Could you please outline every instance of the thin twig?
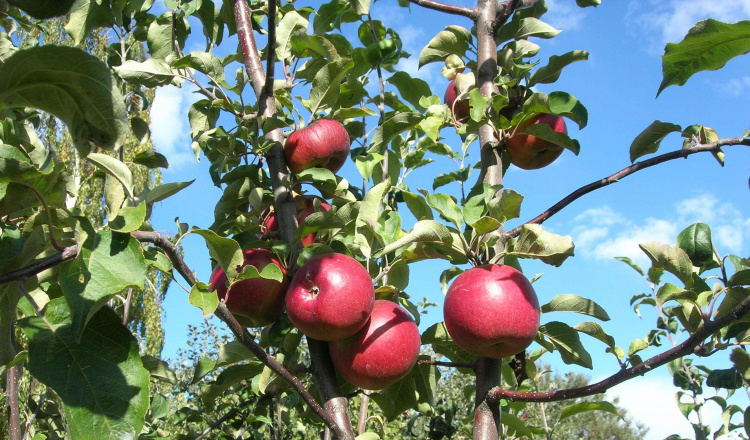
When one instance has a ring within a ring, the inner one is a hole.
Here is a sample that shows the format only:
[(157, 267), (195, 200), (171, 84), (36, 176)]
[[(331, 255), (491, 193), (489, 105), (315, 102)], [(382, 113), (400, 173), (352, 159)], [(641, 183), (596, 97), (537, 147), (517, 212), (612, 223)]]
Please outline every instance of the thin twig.
[(50, 268), (75, 258), (79, 252), (76, 245), (62, 248), (62, 252), (36, 261), (28, 266), (20, 269), (3, 274), (0, 274), (0, 284), (6, 283), (23, 279), (28, 278)]
[(701, 327), (685, 341), (671, 349), (666, 351), (630, 368), (622, 370), (599, 382), (582, 387), (539, 393), (528, 393), (504, 390), (497, 388), (491, 389), (487, 396), (488, 400), (497, 401), (504, 399), (510, 401), (537, 402), (550, 402), (584, 397), (605, 392), (609, 389), (621, 383), (646, 373), (675, 359), (696, 353), (697, 347), (707, 338), (747, 314), (750, 310), (750, 298), (747, 298), (737, 306), (725, 314)]
[(239, 413), (241, 408), (248, 404), (252, 402), (252, 400), (246, 400), (233, 408), (223, 416), (207, 427), (201, 434), (197, 436), (194, 440), (202, 440), (212, 431), (223, 424), (225, 422), (233, 417)]
[[(545, 221), (582, 196), (596, 190), (617, 182), (626, 177), (636, 172), (664, 162), (680, 158), (686, 158), (691, 155), (704, 152), (714, 151), (724, 146), (741, 145), (750, 146), (750, 138), (725, 138), (709, 144), (696, 145), (692, 147), (670, 152), (645, 160), (635, 163), (605, 178), (593, 182), (579, 188), (553, 205), (548, 209), (536, 217), (523, 224), (540, 224)], [(507, 238), (518, 236), (523, 225), (521, 225), (505, 233)]]
[(471, 19), (475, 19), (476, 15), (475, 11), (473, 9), (465, 7), (451, 5), (431, 0), (408, 0), (412, 3), (428, 9), (431, 9), (449, 14), (463, 16)]
[(430, 365), (448, 367), (455, 368), (459, 368), (476, 369), (476, 362), (468, 363), (470, 362), (454, 362), (446, 361), (424, 360), (419, 360), (418, 363), (422, 365)]

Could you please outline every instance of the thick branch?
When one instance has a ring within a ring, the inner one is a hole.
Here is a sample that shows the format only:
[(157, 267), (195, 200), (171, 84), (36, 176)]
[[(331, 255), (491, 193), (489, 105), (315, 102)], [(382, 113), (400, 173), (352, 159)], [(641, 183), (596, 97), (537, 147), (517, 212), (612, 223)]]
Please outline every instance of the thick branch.
[(197, 282), (194, 274), (186, 264), (175, 245), (165, 237), (157, 232), (138, 231), (134, 231), (130, 234), (139, 241), (151, 243), (162, 249), (167, 255), (177, 272), (192, 286)]
[[(568, 205), (582, 196), (616, 182), (636, 172), (664, 162), (680, 158), (686, 158), (693, 154), (718, 150), (721, 146), (742, 145), (750, 146), (750, 138), (726, 138), (709, 144), (697, 145), (690, 148), (669, 152), (643, 161), (637, 162), (605, 178), (598, 180), (579, 188), (558, 202), (542, 213), (524, 224), (541, 224), (552, 216), (560, 211)], [(507, 232), (505, 237), (514, 237), (519, 235), (523, 224)]]
[(476, 16), (473, 9), (464, 7), (451, 5), (431, 0), (410, 0), (411, 3), (421, 6), (425, 8), (434, 10), (454, 15), (463, 16), (474, 20)]
[(582, 387), (541, 393), (527, 393), (511, 391), (495, 388), (488, 393), (487, 400), (498, 401), (502, 399), (513, 401), (536, 402), (550, 402), (584, 397), (605, 392), (616, 385), (646, 373), (671, 361), (697, 352), (697, 348), (705, 339), (744, 316), (750, 311), (750, 298), (747, 298), (731, 311), (714, 320), (707, 323), (682, 343), (673, 348), (630, 368), (624, 369), (599, 382)]
[(0, 275), (0, 284), (2, 284), (27, 278), (53, 267), (66, 261), (73, 259), (77, 256), (78, 251), (76, 246), (71, 246), (69, 247), (65, 247), (62, 252), (37, 261), (26, 267)]

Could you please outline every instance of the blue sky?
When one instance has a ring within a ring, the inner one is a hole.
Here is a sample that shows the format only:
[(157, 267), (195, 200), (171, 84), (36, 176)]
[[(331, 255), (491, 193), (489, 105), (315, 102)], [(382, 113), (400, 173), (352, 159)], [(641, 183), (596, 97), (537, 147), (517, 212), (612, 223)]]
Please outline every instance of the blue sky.
[[(698, 0), (604, 0), (600, 8), (579, 9), (573, 0), (546, 0), (550, 10), (544, 20), (564, 31), (552, 40), (534, 40), (543, 47), (538, 57), (544, 65), (549, 57), (577, 49), (590, 51), (589, 60), (568, 66), (557, 83), (540, 87), (541, 91), (565, 90), (578, 98), (589, 110), (589, 125), (580, 132), (572, 122), (568, 124), (570, 134), (581, 142), (581, 153), (577, 157), (567, 151), (554, 164), (542, 170), (525, 171), (512, 167), (505, 176), (505, 186), (525, 195), (521, 219), (508, 223), (509, 228), (532, 218), (580, 186), (609, 175), (629, 165), (629, 146), (635, 136), (656, 119), (684, 126), (702, 123), (717, 130), (721, 137), (741, 136), (750, 125), (746, 98), (750, 90), (749, 57), (733, 59), (722, 71), (701, 73), (690, 79), (684, 87), (669, 87), (655, 100), (661, 77), (661, 55), (666, 42), (678, 42), (695, 22), (709, 16), (729, 23), (750, 18), (750, 0), (724, 0), (715, 3)], [(750, 152), (746, 147), (726, 147), (726, 166), (722, 169), (709, 153), (671, 162), (638, 173), (608, 187), (583, 197), (545, 223), (545, 228), (562, 235), (571, 235), (576, 245), (576, 256), (557, 268), (530, 261), (523, 264), (526, 275), (545, 274), (534, 284), (542, 304), (559, 294), (573, 293), (595, 300), (607, 310), (612, 320), (602, 325), (626, 351), (631, 340), (644, 337), (657, 316), (646, 308), (640, 320), (627, 304), (632, 296), (649, 289), (636, 273), (613, 257), (626, 255), (644, 266), (649, 263), (636, 244), (649, 241), (673, 243), (680, 230), (699, 220), (711, 225), (715, 243), (721, 254), (732, 253), (747, 257), (750, 249), (750, 194), (748, 187)], [(154, 209), (154, 228), (164, 232), (175, 232), (174, 217), (193, 226), (208, 227), (213, 221), (213, 207), (222, 192), (209, 181), (206, 158), (197, 163), (190, 147), (187, 108), (197, 97), (189, 87), (179, 88), (159, 88), (152, 109), (152, 135), (157, 149), (168, 157), (172, 167), (163, 174), (165, 182), (196, 180), (193, 185)], [(417, 71), (417, 57), (422, 47), (447, 24), (470, 26), (469, 21), (412, 6), (410, 14), (390, 1), (378, 1), (371, 13), (398, 31), (413, 59), (402, 61), (399, 67), (427, 81), (435, 94), (441, 97), (447, 84), (437, 63)], [(613, 390), (634, 415), (653, 428), (648, 438), (662, 438), (672, 433), (693, 434), (676, 408), (670, 379), (663, 369)], [(187, 294), (174, 284), (165, 301), (167, 342), (163, 356), (171, 357), (185, 340), (186, 325), (202, 320), (200, 312), (187, 304)], [(442, 305), (443, 297), (436, 274), (437, 262), (413, 265), (411, 287), (406, 290), (417, 301), (423, 297)], [(617, 365), (600, 342), (581, 336), (594, 359), (595, 371), (572, 368), (562, 363), (556, 353), (546, 358), (559, 372), (576, 369), (597, 380), (616, 372)], [(188, 237), (183, 241), (188, 264), (204, 283), (211, 272), (206, 247), (200, 237)], [(410, 187), (431, 188), (431, 176), (448, 170), (441, 161), (412, 176)], [(576, 314), (543, 315), (542, 321), (560, 320), (572, 324), (589, 320)], [(682, 139), (673, 134), (662, 143), (660, 153), (680, 148)], [(442, 319), (441, 308), (435, 308), (423, 320), (422, 329)], [(339, 173), (351, 182), (362, 181), (352, 163)], [(729, 368), (728, 353), (717, 354), (711, 364), (714, 368)], [(202, 41), (197, 41), (188, 50), (202, 50)], [(457, 1), (453, 4), (473, 5), (472, 1)], [(443, 130), (449, 142), (456, 139)]]

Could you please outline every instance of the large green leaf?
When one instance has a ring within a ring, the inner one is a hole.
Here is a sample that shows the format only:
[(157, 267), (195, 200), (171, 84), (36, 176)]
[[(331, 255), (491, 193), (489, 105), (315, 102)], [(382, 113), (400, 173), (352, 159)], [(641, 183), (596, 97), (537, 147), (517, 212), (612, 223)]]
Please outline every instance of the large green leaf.
[(548, 232), (540, 225), (534, 224), (526, 224), (522, 226), (520, 235), (508, 242), (508, 247), (507, 256), (515, 256), (521, 258), (534, 258), (555, 266), (560, 266), (568, 257), (573, 256), (575, 247), (570, 236), (562, 236)]
[(419, 67), (429, 63), (443, 60), (452, 54), (463, 56), (469, 48), (469, 44), (472, 40), (472, 34), (466, 29), (457, 25), (452, 25), (447, 27), (432, 38), (426, 47), (421, 51), (419, 59)]
[(567, 418), (584, 412), (595, 411), (603, 411), (608, 412), (618, 417), (620, 417), (616, 407), (612, 403), (605, 401), (599, 402), (579, 402), (566, 407), (560, 415), (559, 420), (561, 421)]
[(420, 220), (414, 226), (412, 230), (402, 237), (384, 247), (378, 254), (381, 255), (389, 253), (409, 244), (417, 242), (428, 242), (449, 245), (452, 243), (452, 237), (447, 227), (440, 223), (434, 220)]
[(684, 283), (685, 287), (690, 288), (693, 283), (693, 265), (688, 255), (683, 249), (655, 242), (649, 242), (638, 245), (651, 260), (653, 265), (673, 274)]
[(418, 78), (412, 78), (407, 72), (399, 71), (389, 78), (388, 77), (387, 82), (395, 86), (398, 90), (402, 98), (414, 106), (419, 111), (423, 111), (426, 109), (420, 103), (420, 98), (433, 95), (429, 86), (425, 81)]
[(704, 223), (699, 222), (690, 226), (681, 232), (677, 237), (677, 245), (687, 253), (693, 264), (697, 267), (701, 267), (714, 260), (714, 250), (712, 242), (710, 227)]
[(70, 312), (64, 299), (60, 298), (50, 302), (46, 307), (44, 318), (34, 317), (22, 319), (19, 324), (29, 340), (28, 368), (35, 379), (53, 389), (62, 402), (67, 428), (67, 434), (71, 440), (136, 440), (139, 436), (149, 404), (149, 373), (143, 366), (139, 353), (138, 343), (127, 328), (122, 325), (121, 320), (111, 309), (104, 308), (95, 314), (77, 342), (72, 326)]
[(669, 123), (665, 123), (657, 120), (648, 127), (635, 138), (630, 147), (630, 158), (631, 162), (635, 162), (639, 158), (646, 155), (654, 153), (658, 150), (661, 142), (668, 134), (675, 132), (681, 132), (681, 127), (677, 125)]
[(207, 247), (211, 258), (218, 262), (227, 275), (230, 280), (237, 275), (237, 268), (243, 264), (244, 259), (242, 251), (238, 242), (230, 238), (220, 236), (211, 230), (203, 229), (193, 229), (189, 232), (199, 235), (204, 238)]
[(128, 82), (135, 85), (142, 85), (146, 87), (155, 87), (169, 84), (177, 77), (177, 72), (174, 72), (166, 62), (161, 59), (150, 58), (142, 62), (131, 60), (127, 60), (120, 65), (112, 67), (119, 77)]
[(310, 95), (310, 101), (309, 106), (312, 112), (315, 113), (320, 110), (333, 107), (339, 98), (342, 80), (347, 71), (351, 69), (354, 65), (353, 61), (348, 58), (341, 58), (326, 65), (318, 71), (313, 80)]
[(390, 181), (384, 181), (370, 189), (365, 196), (361, 204), (356, 220), (355, 227), (355, 240), (359, 245), (363, 253), (369, 257), (371, 254), (372, 231), (377, 223), (379, 216), (380, 208), (386, 194), (391, 186)]
[(427, 345), (431, 345), (433, 350), (438, 354), (446, 357), (454, 362), (471, 362), (476, 361), (477, 357), (466, 352), (455, 343), (450, 336), (443, 322), (440, 322), (433, 325), (424, 331), (421, 336), (422, 344)]
[(113, 295), (129, 287), (144, 288), (146, 267), (144, 257), (137, 241), (128, 234), (103, 230), (87, 238), (75, 260), (63, 266), (60, 273), (60, 282), (63, 292), (71, 307), (72, 321), (69, 326), (76, 338), (82, 337), (86, 325), (103, 304)]
[(89, 152), (88, 141), (93, 142), (103, 148), (110, 149), (121, 146), (129, 129), (126, 109), (119, 89), (107, 66), (95, 57), (77, 48), (47, 45), (17, 51), (0, 66), (0, 103), (9, 106), (34, 107), (53, 114), (67, 124), (76, 146), (84, 156)]
[(387, 148), (387, 144), (397, 136), (406, 131), (415, 128), (423, 119), (423, 114), (414, 112), (404, 112), (396, 114), (384, 122), (377, 130), (372, 139), (368, 152), (383, 154)]
[(541, 21), (533, 17), (528, 17), (520, 20), (512, 20), (501, 27), (498, 32), (496, 38), (496, 42), (502, 42), (513, 39), (523, 39), (529, 37), (545, 38), (546, 39), (552, 38), (561, 32), (548, 24)]
[(103, 2), (99, 0), (76, 0), (70, 12), (70, 18), (65, 27), (65, 29), (76, 44), (80, 44), (85, 38), (88, 33), (94, 29), (113, 25), (115, 21), (113, 11), (111, 11), (109, 2)]
[(279, 60), (285, 60), (291, 57), (292, 41), (293, 36), (297, 33), (304, 33), (309, 21), (293, 10), (292, 11), (285, 13), (281, 20), (280, 20), (276, 30), (276, 58)]
[(125, 164), (116, 158), (102, 153), (90, 153), (87, 157), (88, 160), (108, 174), (115, 178), (121, 183), (124, 190), (131, 199), (134, 198), (134, 179), (131, 171)]
[(548, 303), (541, 307), (541, 313), (560, 312), (574, 312), (594, 317), (603, 321), (608, 321), (610, 318), (604, 309), (594, 301), (574, 294), (562, 294), (556, 296)]
[(41, 20), (59, 16), (66, 14), (74, 4), (75, 0), (8, 0), (8, 3), (17, 7), (25, 12), (34, 18)]
[(578, 333), (575, 329), (561, 322), (554, 321), (539, 326), (539, 333), (545, 336), (552, 344), (555, 349), (560, 352), (563, 361), (567, 364), (576, 364), (591, 369), (593, 368), (592, 359), (581, 343)]
[(700, 71), (719, 70), (731, 59), (740, 55), (747, 54), (750, 50), (750, 21), (746, 20), (731, 24), (724, 23), (710, 18), (699, 22), (692, 28), (681, 42), (676, 44), (668, 43), (665, 48), (665, 52), (662, 58), (663, 79), (659, 87), (657, 96), (667, 87), (673, 85), (683, 86), (691, 76)]
[(558, 80), (563, 68), (572, 63), (578, 61), (587, 60), (589, 53), (583, 50), (575, 50), (559, 56), (555, 55), (551, 56), (547, 65), (539, 68), (533, 73), (529, 81), (529, 86), (536, 84), (543, 83), (547, 84), (552, 83)]

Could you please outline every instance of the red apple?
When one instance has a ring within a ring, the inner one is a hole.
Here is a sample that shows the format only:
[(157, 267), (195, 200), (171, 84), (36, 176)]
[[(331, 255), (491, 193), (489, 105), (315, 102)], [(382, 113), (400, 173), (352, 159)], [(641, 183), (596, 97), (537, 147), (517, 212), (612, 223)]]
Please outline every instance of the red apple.
[[(553, 162), (562, 154), (564, 147), (528, 134), (517, 134), (510, 137), (506, 143), (505, 147), (511, 158), (511, 162), (518, 167), (526, 170), (539, 169), (545, 167)], [(546, 124), (552, 128), (555, 132), (567, 134), (567, 130), (564, 118), (561, 116), (550, 114), (542, 114), (522, 124), (516, 130), (517, 133), (522, 133), (530, 126), (536, 124)]]
[(297, 174), (306, 169), (314, 167), (321, 167), (326, 168), (335, 173), (341, 168), (349, 155), (350, 141), (348, 133), (340, 122), (328, 119), (317, 119), (304, 128), (294, 131), (288, 138), (284, 147), (284, 152), (287, 165), (292, 172)]
[(286, 296), (286, 308), (289, 319), (301, 332), (311, 338), (328, 341), (341, 339), (351, 336), (363, 327), (370, 315), (374, 301), (374, 288), (368, 271), (355, 259), (344, 254), (332, 253), (319, 255), (311, 259), (302, 266), (293, 277)]
[(227, 275), (221, 267), (217, 265), (210, 278), (210, 291), (216, 291), (219, 299), (225, 302), (227, 307), (242, 325), (248, 327), (261, 327), (276, 321), (284, 312), (284, 299), (289, 282), (286, 270), (281, 263), (277, 260), (272, 252), (266, 249), (251, 249), (244, 252), (244, 263), (236, 269), (240, 271), (245, 265), (253, 265), (260, 273), (267, 264), (275, 264), (280, 268), (284, 277), (282, 282), (263, 278), (255, 278), (238, 281), (229, 288), (227, 286)]
[(444, 102), (451, 110), (455, 120), (460, 122), (468, 119), (470, 115), (470, 105), (468, 100), (462, 100), (458, 102), (455, 102), (459, 93), (456, 85), (456, 81), (454, 78), (449, 84), (444, 95)]
[(355, 334), (345, 339), (329, 343), (331, 359), (335, 368), (343, 378), (355, 386), (370, 390), (380, 390), (396, 382), (406, 375), (417, 362), (421, 346), (420, 333), (411, 315), (399, 305), (387, 300), (376, 300), (370, 316), (366, 325)]
[[(273, 209), (273, 205), (271, 205), (262, 212), (260, 216), (261, 222), (261, 229), (263, 234), (278, 231), (279, 227), (278, 219)], [(314, 205), (315, 197), (305, 197), (304, 204), (304, 208), (298, 212), (297, 219), (298, 224), (311, 214), (315, 212)], [(313, 243), (317, 237), (317, 233), (315, 232), (305, 236), (300, 240), (304, 248), (305, 247)], [(322, 211), (328, 211), (332, 208), (329, 204), (322, 201), (320, 207)]]
[(462, 273), (453, 281), (446, 294), (444, 306), (444, 320), (448, 332), (458, 346), (470, 353), (490, 358), (502, 358), (514, 355), (524, 350), (533, 342), (539, 326), (540, 310), (536, 294), (531, 284), (523, 274), (510, 266), (500, 265), (485, 265), (470, 269)]

